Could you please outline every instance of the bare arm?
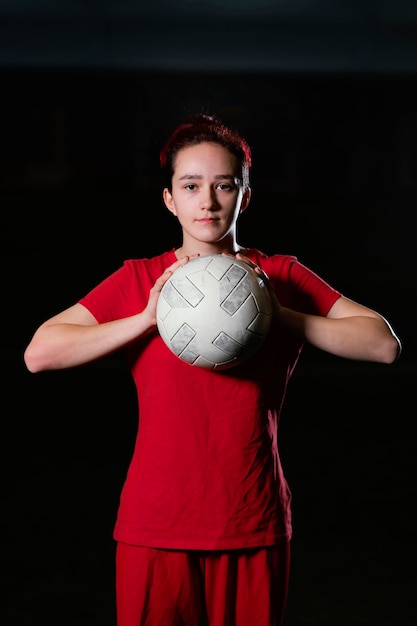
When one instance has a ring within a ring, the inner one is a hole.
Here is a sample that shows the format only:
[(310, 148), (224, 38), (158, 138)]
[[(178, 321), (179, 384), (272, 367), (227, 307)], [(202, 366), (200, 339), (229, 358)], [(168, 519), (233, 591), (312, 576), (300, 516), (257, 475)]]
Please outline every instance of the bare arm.
[[(274, 304), (274, 313), (278, 323), (301, 336), (305, 341), (322, 350), (337, 356), (350, 359), (391, 364), (399, 358), (402, 348), (401, 343), (391, 326), (385, 318), (373, 310), (342, 296), (335, 302), (326, 316), (312, 315), (306, 314), (281, 306), (271, 286), (270, 291)], [(249, 259), (241, 254), (236, 255), (253, 267), (269, 284), (269, 280), (265, 273)]]
[(24, 353), (24, 361), (29, 371), (33, 373), (42, 371), (68, 368), (90, 363), (106, 356), (130, 344), (140, 337), (150, 333), (156, 328), (156, 306), (160, 291), (175, 269), (189, 260), (189, 257), (184, 257), (172, 265), (159, 277), (150, 291), (149, 299), (147, 305), (143, 311), (135, 315), (101, 324), (98, 324), (93, 315), (81, 304), (77, 303), (45, 321), (35, 332)]
[(304, 337), (306, 341), (318, 348), (338, 356), (351, 359), (390, 364), (397, 360), (401, 352), (401, 343), (386, 319), (376, 312), (345, 297), (340, 297), (334, 304), (326, 317), (303, 314), (284, 307), (278, 307), (277, 318), (281, 324)]

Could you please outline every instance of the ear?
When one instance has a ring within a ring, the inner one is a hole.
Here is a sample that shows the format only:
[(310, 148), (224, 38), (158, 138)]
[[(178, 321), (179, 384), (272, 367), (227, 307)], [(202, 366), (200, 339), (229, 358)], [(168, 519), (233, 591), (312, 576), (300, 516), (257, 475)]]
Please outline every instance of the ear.
[(163, 191), (163, 199), (166, 206), (171, 213), (176, 216), (177, 215), (175, 207), (175, 203), (173, 199), (172, 195), (168, 188), (164, 188)]
[(240, 210), (241, 214), (248, 206), (251, 198), (251, 189), (248, 185), (243, 193), (241, 203)]

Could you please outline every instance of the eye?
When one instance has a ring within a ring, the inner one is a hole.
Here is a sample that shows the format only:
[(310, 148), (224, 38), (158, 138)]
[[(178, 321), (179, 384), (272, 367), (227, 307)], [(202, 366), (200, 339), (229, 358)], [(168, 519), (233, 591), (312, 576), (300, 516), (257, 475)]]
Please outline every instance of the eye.
[(235, 187), (228, 183), (220, 183), (215, 187), (218, 189), (227, 191), (230, 190), (234, 189)]
[(196, 189), (196, 184), (192, 183), (186, 184), (184, 188), (189, 190), (192, 191), (195, 189)]

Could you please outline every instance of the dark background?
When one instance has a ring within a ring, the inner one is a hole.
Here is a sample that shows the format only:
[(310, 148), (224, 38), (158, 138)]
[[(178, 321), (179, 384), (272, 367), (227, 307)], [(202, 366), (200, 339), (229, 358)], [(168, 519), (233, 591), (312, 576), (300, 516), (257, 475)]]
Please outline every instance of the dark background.
[(415, 598), (415, 458), (413, 368), (415, 360), (414, 304), (415, 300), (414, 217), (417, 195), (417, 11), (412, 2), (206, 2), (156, 0), (148, 7), (127, 0), (116, 2), (3, 2), (0, 9), (0, 191), (2, 226), (4, 398), (2, 426), (2, 594), (0, 619), (3, 626), (114, 626), (114, 548), (112, 533), (120, 490), (132, 450), (136, 428), (134, 389), (119, 355), (78, 370), (32, 375), (23, 368), (22, 351), (39, 323), (73, 302), (129, 257), (154, 255), (179, 243), (179, 230), (162, 203), (157, 154), (171, 129), (189, 113), (201, 109), (214, 112), (245, 134), (253, 150), (252, 201), (239, 226), (239, 242), (265, 251), (292, 253), (349, 296), (385, 314), (405, 344), (401, 360), (393, 366), (347, 362), (307, 348), (290, 385), (281, 423), (281, 455), (293, 495), (294, 527), (292, 580), (285, 626), (415, 626)]

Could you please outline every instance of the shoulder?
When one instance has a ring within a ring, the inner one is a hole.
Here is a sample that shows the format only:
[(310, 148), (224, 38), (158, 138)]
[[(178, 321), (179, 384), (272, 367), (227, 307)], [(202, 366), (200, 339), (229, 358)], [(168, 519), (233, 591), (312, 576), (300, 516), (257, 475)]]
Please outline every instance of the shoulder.
[(120, 270), (125, 274), (138, 275), (148, 274), (152, 277), (157, 277), (163, 273), (167, 267), (171, 265), (176, 259), (174, 250), (170, 250), (153, 257), (133, 258), (125, 260)]
[(172, 262), (171, 258), (176, 255), (172, 252), (166, 252), (154, 257), (125, 260), (119, 268), (97, 285), (79, 301), (92, 313), (99, 322), (107, 321), (134, 314), (143, 309), (149, 296), (149, 290), (155, 281)]
[(300, 262), (295, 255), (281, 254), (267, 255), (257, 250), (250, 250), (248, 256), (252, 260), (256, 262), (267, 275), (279, 297), (282, 304), (293, 307), (301, 311), (317, 313), (325, 315), (333, 304), (342, 294), (314, 271)]
[(248, 257), (263, 269), (269, 276), (280, 275), (288, 278), (294, 264), (299, 264), (298, 259), (295, 255), (283, 254), (277, 254), (269, 255), (255, 248), (248, 248), (245, 253)]

